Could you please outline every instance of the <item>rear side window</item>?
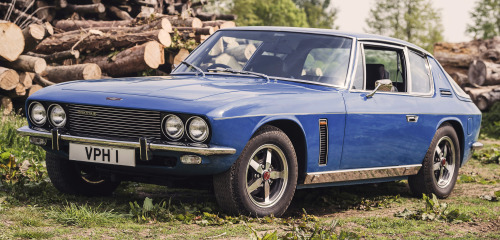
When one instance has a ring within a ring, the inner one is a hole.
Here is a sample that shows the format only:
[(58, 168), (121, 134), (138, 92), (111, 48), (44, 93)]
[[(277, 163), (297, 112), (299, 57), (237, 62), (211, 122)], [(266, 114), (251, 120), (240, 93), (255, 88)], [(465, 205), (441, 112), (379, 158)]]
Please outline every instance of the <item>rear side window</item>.
[(419, 93), (429, 93), (431, 90), (431, 85), (430, 74), (427, 62), (423, 55), (418, 54), (410, 50), (409, 56), (411, 72), (411, 78), (412, 82), (411, 84), (412, 88), (412, 92)]

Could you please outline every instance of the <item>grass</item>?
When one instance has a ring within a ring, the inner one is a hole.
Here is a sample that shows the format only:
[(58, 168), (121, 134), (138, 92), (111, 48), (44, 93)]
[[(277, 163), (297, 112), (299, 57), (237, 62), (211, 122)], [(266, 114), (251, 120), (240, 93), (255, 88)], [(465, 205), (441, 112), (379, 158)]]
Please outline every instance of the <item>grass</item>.
[[(456, 222), (407, 219), (393, 216), (404, 209), (415, 210), (423, 209), (426, 205), (424, 200), (411, 197), (405, 181), (377, 184), (298, 190), (286, 215), (281, 218), (251, 218), (246, 216), (230, 217), (221, 213), (210, 190), (196, 190), (176, 189), (147, 184), (123, 183), (112, 197), (91, 198), (60, 194), (48, 181), (43, 162), (43, 151), (28, 143), (27, 138), (19, 138), (14, 130), (27, 122), (18, 116), (3, 116), (0, 128), (0, 154), (8, 152), (10, 162), (12, 154), (15, 163), (20, 165), (27, 161), (31, 163), (27, 171), (6, 177), (5, 172), (1, 174), (3, 184), (0, 189), (0, 239), (141, 239), (145, 238), (160, 239), (180, 239), (275, 238), (307, 239), (314, 233), (325, 238), (339, 239), (360, 237), (366, 239), (500, 239), (500, 203), (481, 199), (481, 195), (491, 195), (500, 190), (500, 164), (496, 161), (500, 147), (499, 140), (488, 140), (485, 149), (475, 153), (473, 158), (460, 171), (460, 179), (451, 197), (438, 202), (447, 204), (449, 210), (456, 210), (471, 217), (472, 222)], [(16, 184), (23, 187), (14, 188)]]

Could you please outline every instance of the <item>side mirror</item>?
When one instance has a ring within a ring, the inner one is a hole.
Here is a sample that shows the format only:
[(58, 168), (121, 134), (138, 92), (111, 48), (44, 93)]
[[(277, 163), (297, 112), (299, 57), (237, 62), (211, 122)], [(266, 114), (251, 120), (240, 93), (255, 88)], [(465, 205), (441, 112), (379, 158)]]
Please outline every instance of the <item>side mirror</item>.
[(377, 80), (375, 83), (376, 86), (374, 90), (370, 93), (366, 95), (367, 98), (371, 98), (379, 89), (382, 91), (391, 91), (393, 87), (392, 81), (389, 79), (380, 79), (382, 80)]

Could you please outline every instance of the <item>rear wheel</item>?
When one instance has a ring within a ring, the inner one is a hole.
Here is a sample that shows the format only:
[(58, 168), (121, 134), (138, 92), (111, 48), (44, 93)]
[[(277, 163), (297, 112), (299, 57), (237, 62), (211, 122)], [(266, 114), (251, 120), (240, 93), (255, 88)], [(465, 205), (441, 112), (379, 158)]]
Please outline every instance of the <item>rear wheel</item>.
[(409, 177), (408, 181), (411, 190), (414, 195), (419, 197), (423, 194), (434, 194), (440, 198), (445, 198), (450, 195), (455, 185), (460, 164), (460, 147), (457, 135), (453, 127), (449, 124), (445, 124), (438, 129), (431, 143), (431, 145), (425, 157), (422, 167), (417, 175)]
[(227, 172), (214, 176), (214, 189), (219, 206), (229, 213), (240, 214), (250, 214), (256, 216), (265, 216), (269, 215), (280, 216), (286, 211), (293, 197), (296, 188), (298, 167), (295, 151), (291, 142), (287, 135), (277, 128), (270, 126), (265, 126), (249, 141), (236, 162)]
[(108, 178), (101, 176), (95, 168), (91, 166), (76, 163), (53, 153), (46, 152), (46, 164), (49, 177), (55, 188), (64, 193), (91, 196), (99, 196), (110, 195), (119, 186), (120, 182), (118, 181), (112, 181)]

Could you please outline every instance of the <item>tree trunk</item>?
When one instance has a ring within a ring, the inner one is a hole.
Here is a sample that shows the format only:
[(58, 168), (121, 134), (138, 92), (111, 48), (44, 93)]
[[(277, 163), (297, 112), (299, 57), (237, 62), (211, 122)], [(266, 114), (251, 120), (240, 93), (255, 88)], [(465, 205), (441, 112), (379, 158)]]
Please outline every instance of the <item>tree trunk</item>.
[(475, 103), (477, 98), (477, 97), (481, 95), (483, 93), (491, 91), (494, 89), (500, 87), (498, 86), (484, 86), (482, 87), (475, 88), (469, 87), (465, 87), (464, 90), (471, 98)]
[(3, 109), (3, 115), (7, 115), (11, 113), (13, 109), (13, 104), (11, 98), (4, 96), (0, 96), (0, 109)]
[(141, 32), (124, 32), (118, 28), (114, 31), (107, 32), (100, 35), (90, 35), (85, 38), (83, 38), (81, 34), (68, 34), (62, 33), (53, 35), (53, 36), (42, 41), (37, 47), (36, 52), (43, 53), (50, 53), (68, 50), (72, 48), (78, 41), (80, 43), (74, 48), (81, 51), (87, 51), (96, 52), (128, 47), (154, 40), (159, 42), (165, 46), (170, 46), (171, 42), (170, 35), (164, 29)]
[(453, 72), (449, 74), (455, 82), (460, 86), (462, 87), (469, 83), (467, 75), (460, 72)]
[(101, 77), (101, 68), (96, 64), (89, 63), (85, 64), (81, 64), (66, 66), (47, 67), (45, 77), (49, 79), (51, 82), (58, 83), (75, 80), (79, 80), (100, 79)]
[(477, 106), (481, 111), (485, 111), (489, 109), (496, 101), (500, 101), (500, 86), (496, 86), (499, 87), (490, 91), (481, 94), (476, 98), (476, 102), (475, 102)]
[(203, 23), (203, 27), (211, 26), (212, 27), (217, 27), (220, 29), (234, 27), (236, 26), (235, 22), (231, 21), (217, 20), (213, 21), (204, 21)]
[(19, 82), (19, 76), (16, 71), (15, 71), (11, 69), (0, 67), (0, 89), (9, 91), (15, 88)]
[(182, 19), (182, 18), (175, 16), (164, 16), (169, 19), (170, 22), (173, 27), (183, 27), (202, 28), (203, 26), (203, 25), (200, 19), (191, 17), (189, 18)]
[(27, 89), (31, 88), (31, 87), (33, 84), (33, 80), (35, 76), (35, 73), (27, 72), (21, 72), (19, 75), (19, 82)]
[(125, 20), (131, 20), (133, 19), (127, 12), (123, 11), (118, 8), (114, 6), (109, 6), (108, 9), (113, 15), (120, 19)]
[(37, 91), (43, 88), (41, 85), (35, 84), (29, 89), (28, 94), (28, 96), (30, 96)]
[(95, 63), (100, 66), (103, 72), (110, 76), (116, 77), (120, 76), (124, 76), (149, 69), (155, 69), (164, 63), (164, 53), (162, 45), (155, 41), (151, 41), (125, 50), (113, 57), (114, 60), (110, 60), (107, 56), (103, 56), (85, 59), (85, 62), (90, 63)]
[(46, 62), (50, 63), (54, 63), (62, 61), (68, 59), (78, 59), (81, 53), (77, 50), (65, 50), (67, 51), (58, 52), (48, 55), (32, 53), (32, 52), (27, 53), (27, 55), (35, 57), (43, 58)]
[(104, 21), (82, 20), (59, 20), (55, 25), (55, 27), (64, 31), (69, 31), (89, 28), (108, 27), (115, 28), (119, 27), (123, 27), (131, 25), (135, 21), (131, 20), (111, 21)]
[(36, 48), (37, 44), (42, 40), (44, 39), (46, 30), (44, 26), (40, 24), (31, 24), (22, 31), (25, 40), (25, 44), (24, 51), (22, 52), (27, 52), (32, 50)]
[(24, 38), (23, 33), (19, 27), (13, 23), (4, 21), (0, 21), (0, 57), (6, 60), (11, 62), (17, 59), (24, 50), (25, 42)]
[(2, 64), (13, 69), (15, 69), (21, 71), (32, 72), (37, 73), (41, 73), (46, 69), (47, 65), (45, 60), (41, 58), (29, 56), (27, 55), (20, 55), (18, 59), (12, 62), (2, 62)]
[(496, 64), (494, 63), (481, 60), (474, 60), (470, 65), (468, 73), (468, 79), (471, 84), (476, 84), (481, 86), (486, 85), (495, 85), (500, 84), (500, 64)]

